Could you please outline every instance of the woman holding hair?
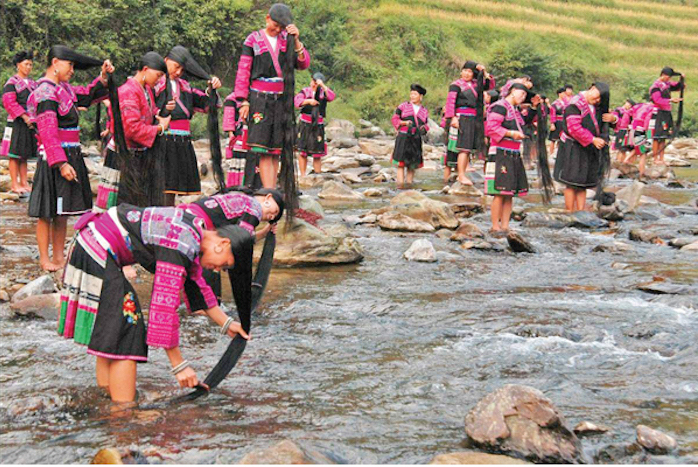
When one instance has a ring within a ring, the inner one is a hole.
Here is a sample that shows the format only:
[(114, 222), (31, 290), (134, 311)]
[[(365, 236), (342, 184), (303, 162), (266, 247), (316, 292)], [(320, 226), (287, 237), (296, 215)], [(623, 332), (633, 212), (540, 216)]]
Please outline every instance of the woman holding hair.
[(28, 167), (27, 160), (37, 158), (37, 143), (34, 126), (27, 112), (27, 100), (32, 91), (36, 88), (36, 84), (29, 76), (33, 68), (33, 51), (22, 51), (15, 54), (13, 60), (17, 73), (6, 82), (3, 89), (2, 104), (8, 114), (7, 123), (0, 148), (0, 157), (9, 157), (9, 168), (11, 180), (11, 191), (24, 196), (31, 191), (27, 178)]
[(297, 149), (300, 155), (299, 163), (300, 177), (306, 176), (307, 160), (309, 156), (313, 158), (313, 169), (316, 174), (321, 174), (321, 158), (327, 154), (327, 149), (325, 141), (324, 122), (327, 104), (335, 99), (336, 95), (325, 83), (325, 76), (317, 71), (312, 77), (310, 86), (305, 88), (295, 96), (294, 101), (295, 106), (300, 109), (300, 121), (297, 138)]
[(523, 196), (527, 195), (528, 185), (526, 173), (522, 159), (522, 141), (525, 137), (524, 128), (527, 119), (532, 120), (536, 112), (529, 112), (525, 119), (518, 108), (529, 98), (535, 109), (540, 102), (540, 98), (532, 94), (523, 83), (512, 83), (507, 92), (507, 96), (491, 105), (487, 117), (485, 131), (490, 143), (489, 151), (485, 169), (485, 193), (494, 196), (491, 208), (492, 233), (507, 232), (513, 205), (513, 197)]
[(428, 110), (422, 104), (423, 97), (427, 92), (425, 88), (418, 84), (411, 84), (410, 100), (399, 105), (390, 121), (398, 132), (393, 153), (392, 160), (397, 167), (397, 188), (402, 188), (413, 183), (415, 170), (423, 166), (422, 147), (422, 137), (429, 131), (428, 122)]
[[(78, 53), (65, 46), (57, 45), (51, 48), (48, 55), (48, 67), (44, 77), (39, 80), (27, 103), (28, 112), (37, 129), (40, 156), (29, 203), (29, 216), (38, 218), (36, 233), (41, 267), (47, 271), (55, 271), (63, 267), (65, 241), (68, 216), (80, 215), (92, 209), (92, 197), (87, 170), (81, 152), (78, 107), (86, 107), (105, 98), (107, 94), (107, 73), (112, 73), (114, 69), (109, 60), (101, 61)], [(88, 86), (80, 87), (69, 84), (75, 69), (81, 70), (101, 66), (101, 74)], [(53, 247), (53, 256), (49, 259), (49, 242)]]
[(586, 196), (586, 189), (597, 187), (601, 174), (601, 150), (608, 142), (601, 137), (600, 120), (612, 124), (617, 121), (617, 117), (611, 113), (607, 113), (598, 118), (599, 112), (598, 107), (603, 99), (607, 99), (610, 94), (608, 84), (601, 82), (596, 82), (587, 90), (581, 92), (572, 98), (565, 109), (561, 138), (562, 143), (559, 150), (554, 173), (556, 180), (566, 185), (564, 193), (566, 209), (571, 212), (585, 210)]

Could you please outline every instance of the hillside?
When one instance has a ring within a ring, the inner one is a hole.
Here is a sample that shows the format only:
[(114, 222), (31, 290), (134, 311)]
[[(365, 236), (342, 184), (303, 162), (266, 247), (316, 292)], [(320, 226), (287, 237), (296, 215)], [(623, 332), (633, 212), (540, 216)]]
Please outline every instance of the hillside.
[[(641, 101), (662, 67), (668, 65), (687, 74), (685, 131), (698, 131), (698, 93), (692, 84), (698, 77), (698, 3), (687, 0), (565, 0), (355, 0), (351, 2), (322, 0), (290, 0), (304, 41), (313, 56), (312, 71), (323, 71), (340, 96), (329, 109), (330, 116), (355, 120), (363, 117), (385, 126), (396, 105), (406, 99), (410, 83), (419, 82), (429, 90), (425, 102), (432, 112), (444, 104), (449, 83), (458, 76), (459, 68), (467, 58), (484, 62), (502, 85), (506, 79), (525, 73), (534, 77), (536, 88), (550, 95), (562, 83), (571, 83), (579, 90), (598, 78), (611, 83), (613, 104), (620, 104), (627, 96)], [(200, 62), (223, 78), (226, 92), (232, 86), (241, 43), (247, 33), (263, 24), (263, 17), (271, 1), (231, 0), (210, 0), (204, 4), (194, 0), (119, 0), (106, 7), (81, 0), (8, 0), (0, 5), (0, 79), (5, 79), (14, 71), (9, 62), (15, 49), (30, 46), (44, 53), (50, 43), (66, 43), (92, 54), (113, 57), (123, 78), (142, 53), (153, 48), (164, 53), (177, 42), (189, 46)], [(297, 88), (307, 85), (310, 72), (300, 72), (297, 77)], [(43, 58), (36, 62), (35, 78), (44, 66)], [(196, 121), (195, 129), (203, 130), (203, 122)]]

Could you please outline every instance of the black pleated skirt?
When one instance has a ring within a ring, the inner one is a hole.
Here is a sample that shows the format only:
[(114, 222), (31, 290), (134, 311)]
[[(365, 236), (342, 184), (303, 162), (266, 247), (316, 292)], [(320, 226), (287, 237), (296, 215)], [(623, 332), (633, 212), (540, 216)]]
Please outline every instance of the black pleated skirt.
[(28, 215), (35, 218), (54, 218), (60, 215), (76, 216), (92, 210), (92, 193), (87, 169), (84, 162), (80, 146), (64, 148), (69, 163), (76, 171), (77, 179), (69, 182), (61, 175), (59, 165), (50, 168), (44, 156), (40, 155), (33, 182), (32, 190), (29, 202)]
[(162, 142), (165, 146), (165, 159), (164, 163), (165, 175), (165, 192), (180, 195), (192, 195), (201, 193), (201, 186), (197, 160), (190, 136), (186, 135), (165, 134)]
[(588, 147), (584, 147), (574, 140), (568, 140), (564, 143), (561, 143), (554, 170), (554, 178), (559, 182), (573, 188), (591, 188), (597, 186), (600, 178), (600, 156), (599, 151), (591, 143)]
[[(19, 159), (23, 160), (34, 159), (38, 157), (37, 140), (35, 130), (28, 127), (23, 119), (19, 118), (12, 121), (8, 121), (3, 139), (3, 147), (2, 156), (6, 156), (12, 159)], [(5, 148), (7, 153), (5, 155)]]
[(310, 123), (301, 121), (298, 126), (297, 141), (297, 150), (303, 155), (309, 155), (316, 158), (326, 155), (325, 133), (324, 124), (320, 124), (314, 125)]
[(394, 164), (398, 165), (398, 167), (406, 167), (410, 169), (416, 169), (423, 166), (422, 144), (421, 135), (415, 134), (399, 133), (396, 139), (394, 150), (392, 158)]

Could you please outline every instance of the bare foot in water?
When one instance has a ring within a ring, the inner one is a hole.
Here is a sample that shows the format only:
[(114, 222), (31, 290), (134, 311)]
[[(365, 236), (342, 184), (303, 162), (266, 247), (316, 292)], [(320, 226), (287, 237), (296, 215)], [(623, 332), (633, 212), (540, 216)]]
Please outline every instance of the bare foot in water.
[(41, 268), (46, 271), (49, 272), (54, 272), (59, 270), (63, 266), (61, 266), (50, 261), (45, 261), (40, 263)]
[(472, 181), (468, 178), (467, 177), (463, 179), (459, 179), (459, 182), (462, 184), (460, 185), (472, 186), (474, 185)]

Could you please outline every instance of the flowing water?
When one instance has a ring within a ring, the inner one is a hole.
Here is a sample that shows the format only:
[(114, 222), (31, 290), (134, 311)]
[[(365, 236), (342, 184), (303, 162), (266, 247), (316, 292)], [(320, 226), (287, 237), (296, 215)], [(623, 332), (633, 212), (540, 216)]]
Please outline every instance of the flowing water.
[[(55, 322), (12, 318), (5, 304), (0, 322), (1, 401), (0, 456), (3, 463), (49, 463), (88, 462), (102, 446), (130, 447), (155, 461), (190, 463), (236, 462), (247, 452), (289, 438), (352, 463), (427, 463), (434, 455), (463, 449), (465, 414), (485, 395), (507, 383), (530, 385), (543, 391), (559, 408), (571, 426), (585, 419), (613, 427), (610, 434), (582, 440), (588, 462), (607, 444), (626, 445), (635, 439), (635, 426), (643, 423), (677, 437), (680, 451), (658, 461), (695, 462), (698, 458), (698, 296), (654, 295), (637, 290), (636, 285), (658, 278), (690, 286), (698, 282), (697, 256), (665, 246), (629, 242), (626, 235), (631, 228), (650, 224), (681, 233), (698, 225), (696, 215), (660, 216), (660, 210), (696, 198), (698, 190), (672, 190), (655, 183), (644, 191), (666, 205), (643, 209), (660, 217), (654, 221), (627, 220), (611, 231), (515, 227), (539, 249), (538, 255), (464, 250), (457, 244), (428, 235), (438, 252), (438, 263), (407, 263), (401, 255), (414, 240), (426, 235), (387, 233), (369, 225), (353, 228), (366, 256), (359, 265), (274, 270), (263, 304), (253, 320), (253, 338), (236, 369), (210, 397), (177, 406), (158, 406), (126, 418), (110, 416), (110, 404), (95, 387), (93, 358), (77, 345), (56, 336)], [(32, 222), (24, 216), (25, 205), (3, 205), (3, 275), (37, 277)], [(182, 350), (202, 378), (212, 367), (228, 344), (202, 316), (183, 316)], [(150, 362), (139, 367), (139, 398), (147, 403), (178, 394), (164, 352), (152, 349)], [(335, 221), (387, 203), (387, 199), (367, 201), (361, 208), (326, 204), (327, 219)], [(616, 240), (633, 243), (633, 253), (591, 253), (594, 246)], [(440, 173), (423, 171), (417, 174), (423, 189), (440, 188)], [(142, 274), (138, 284), (139, 295), (146, 303), (151, 283)], [(680, 178), (698, 181), (698, 167), (676, 170)], [(515, 201), (530, 210), (539, 209), (533, 198)], [(486, 230), (488, 217), (481, 214), (472, 220)], [(629, 337), (645, 333), (653, 337)]]

